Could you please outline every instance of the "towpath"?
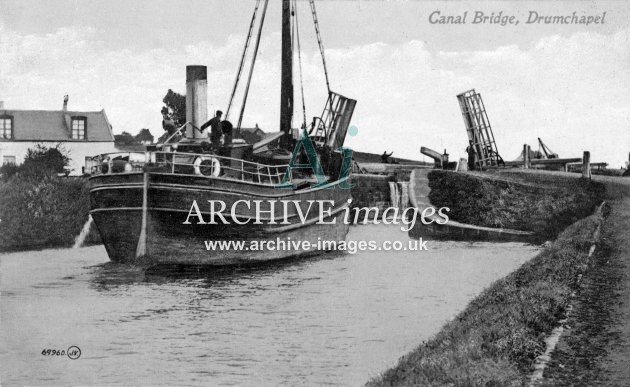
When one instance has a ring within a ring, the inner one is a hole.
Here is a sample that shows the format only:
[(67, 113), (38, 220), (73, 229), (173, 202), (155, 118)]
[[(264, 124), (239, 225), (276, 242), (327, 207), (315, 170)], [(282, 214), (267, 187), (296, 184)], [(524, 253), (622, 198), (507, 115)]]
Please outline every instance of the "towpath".
[(611, 252), (612, 256), (608, 259), (619, 260), (623, 273), (620, 283), (619, 303), (615, 314), (616, 320), (612, 330), (618, 337), (616, 342), (603, 360), (603, 365), (608, 371), (609, 380), (615, 384), (630, 385), (630, 198), (625, 198), (614, 210), (608, 226), (610, 227), (614, 245)]
[[(607, 193), (607, 200), (611, 206), (610, 215), (602, 227), (600, 240), (587, 272), (581, 282), (564, 332), (543, 375), (542, 385), (578, 385), (591, 386), (595, 385), (630, 386), (630, 178), (593, 175), (592, 179), (606, 185)], [(525, 176), (530, 183), (545, 184), (550, 177), (555, 176), (562, 178), (580, 178), (579, 174), (533, 170), (509, 170), (498, 174), (504, 179), (521, 178)]]
[(552, 360), (544, 374), (544, 385), (607, 385), (626, 386), (630, 385), (630, 196), (610, 202), (612, 206), (610, 215), (602, 229), (601, 239), (592, 262), (591, 268), (584, 277), (580, 290), (574, 304), (574, 310), (568, 322), (568, 328), (560, 340), (552, 356)]

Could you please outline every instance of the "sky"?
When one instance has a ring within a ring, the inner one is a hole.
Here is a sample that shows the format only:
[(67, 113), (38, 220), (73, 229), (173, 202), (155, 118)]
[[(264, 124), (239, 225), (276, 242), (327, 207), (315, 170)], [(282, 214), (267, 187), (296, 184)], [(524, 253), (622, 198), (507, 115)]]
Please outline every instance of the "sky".
[[(359, 131), (345, 143), (356, 150), (380, 153), (394, 151), (394, 157), (425, 159), (418, 153), (421, 146), (448, 152), (452, 158), (465, 157), (467, 135), (455, 95), (473, 88), (482, 95), (500, 154), (507, 160), (516, 159), (526, 142), (536, 149), (538, 136), (561, 157), (581, 157), (583, 150), (591, 151), (591, 160), (609, 162), (611, 167), (624, 166), (630, 151), (630, 2), (620, 1), (575, 2), (351, 1), (318, 0), (316, 4), (332, 90), (358, 100), (352, 123)], [(234, 81), (255, 1), (174, 1), (0, 0), (0, 98), (8, 109), (61, 110), (64, 94), (70, 94), (70, 110), (105, 110), (116, 134), (149, 128), (156, 137), (162, 133), (160, 112), (167, 89), (185, 93), (185, 65), (206, 65), (208, 69), (208, 111), (225, 110)], [(270, 0), (243, 126), (259, 125), (264, 131), (278, 131), (280, 60), (280, 0)], [(322, 110), (327, 93), (308, 2), (297, 1), (308, 122)], [(530, 12), (546, 15), (605, 15), (604, 24), (526, 24)], [(514, 15), (519, 25), (472, 24), (474, 13)], [(461, 16), (468, 11), (467, 24), (432, 24), (428, 17), (437, 10), (442, 15)], [(302, 123), (299, 91), (297, 87), (294, 126)], [(238, 111), (243, 94), (238, 92), (236, 106)], [(296, 87), (299, 74), (295, 66)], [(229, 117), (236, 122), (237, 112)]]

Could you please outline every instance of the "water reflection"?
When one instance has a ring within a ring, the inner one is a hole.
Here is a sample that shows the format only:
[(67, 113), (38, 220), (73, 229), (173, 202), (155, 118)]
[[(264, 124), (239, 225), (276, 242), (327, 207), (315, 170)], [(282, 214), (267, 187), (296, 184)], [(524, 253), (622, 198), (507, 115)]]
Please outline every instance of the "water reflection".
[[(258, 277), (273, 276), (285, 270), (298, 270), (315, 262), (337, 259), (345, 254), (344, 252), (327, 252), (321, 254), (298, 258), (256, 263), (246, 265), (210, 266), (160, 265), (146, 269), (133, 265), (112, 262), (108, 262), (90, 267), (91, 271), (91, 282), (97, 291), (108, 291), (122, 285), (128, 285), (142, 283), (162, 284), (171, 283), (181, 283), (188, 286), (208, 287), (221, 286), (241, 280), (250, 280)], [(295, 284), (282, 284), (278, 286), (291, 287)]]
[[(355, 254), (325, 254), (312, 258), (274, 262), (260, 265), (204, 269), (200, 268), (162, 267), (146, 271), (133, 266), (109, 263), (102, 246), (70, 250), (59, 250), (1, 255), (1, 304), (3, 315), (0, 354), (3, 365), (0, 377), (5, 384), (166, 384), (183, 385), (232, 384), (259, 385), (332, 384), (336, 385), (361, 384), (395, 363), (400, 356), (434, 333), (492, 281), (508, 273), (535, 254), (535, 247), (518, 244), (504, 244), (430, 241), (429, 251), (366, 251)], [(369, 226), (352, 227), (350, 240), (399, 240), (405, 243), (410, 237), (395, 226)], [(41, 356), (42, 345), (66, 346), (78, 345), (83, 353), (80, 361), (60, 363)]]

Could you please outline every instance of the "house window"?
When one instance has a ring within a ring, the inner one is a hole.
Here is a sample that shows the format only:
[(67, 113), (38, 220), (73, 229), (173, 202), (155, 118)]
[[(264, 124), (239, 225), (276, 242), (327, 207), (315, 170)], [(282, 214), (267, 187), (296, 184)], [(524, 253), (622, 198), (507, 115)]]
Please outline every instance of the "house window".
[(0, 138), (5, 139), (12, 139), (13, 137), (13, 119), (12, 117), (8, 117), (4, 116), (6, 117), (0, 117)]
[(2, 163), (3, 165), (8, 164), (16, 164), (16, 157), (14, 156), (3, 156), (2, 161)]
[(72, 139), (80, 140), (84, 140), (86, 137), (86, 131), (87, 121), (85, 117), (73, 117), (72, 120)]

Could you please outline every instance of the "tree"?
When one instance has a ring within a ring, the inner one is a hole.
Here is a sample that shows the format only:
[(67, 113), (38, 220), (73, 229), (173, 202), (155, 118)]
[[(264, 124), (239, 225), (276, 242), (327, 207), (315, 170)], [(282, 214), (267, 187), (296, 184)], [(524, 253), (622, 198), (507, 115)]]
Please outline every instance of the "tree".
[(0, 174), (5, 181), (15, 175), (19, 175), (22, 178), (40, 178), (46, 175), (52, 175), (66, 172), (65, 169), (69, 163), (69, 158), (66, 150), (59, 144), (53, 147), (48, 147), (38, 144), (33, 148), (28, 148), (27, 154), (23, 163), (18, 166), (11, 164), (7, 164), (0, 167)]
[(144, 128), (140, 130), (140, 131), (135, 137), (134, 139), (136, 143), (145, 144), (149, 144), (153, 143), (154, 139), (154, 137), (151, 133), (149, 129)]
[(114, 136), (115, 140), (115, 145), (131, 145), (135, 143), (135, 140), (133, 136), (129, 133), (125, 131), (123, 131), (120, 135), (116, 135)]
[[(169, 89), (167, 93), (163, 99), (163, 103), (166, 105), (162, 109), (162, 116), (166, 119), (172, 120), (175, 126), (175, 129), (183, 125), (186, 121), (186, 99), (185, 95), (182, 95)], [(163, 129), (167, 130), (166, 128)]]
[(27, 149), (27, 154), (23, 165), (26, 170), (47, 170), (51, 172), (58, 173), (64, 172), (64, 168), (69, 164), (69, 158), (66, 153), (65, 149), (62, 148), (60, 144), (54, 147), (48, 147), (38, 144), (33, 148)]
[[(159, 137), (158, 142), (163, 142), (168, 138), (175, 133), (175, 131), (183, 125), (186, 121), (186, 97), (169, 89), (163, 100), (164, 105), (160, 111), (163, 117), (162, 126), (166, 132)], [(179, 135), (174, 138), (176, 142), (179, 137)]]

